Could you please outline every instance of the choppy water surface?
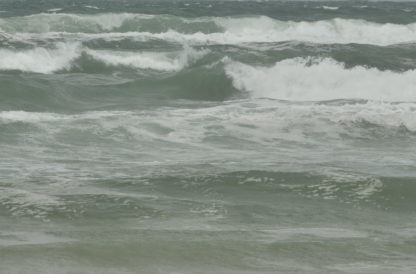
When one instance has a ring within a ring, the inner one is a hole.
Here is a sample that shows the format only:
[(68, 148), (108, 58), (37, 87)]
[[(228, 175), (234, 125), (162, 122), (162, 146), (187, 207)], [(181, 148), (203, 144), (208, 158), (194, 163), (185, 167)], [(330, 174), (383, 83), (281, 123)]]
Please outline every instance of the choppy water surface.
[(0, 273), (416, 273), (416, 4), (395, 2), (254, 2), (180, 1), (176, 2), (132, 1), (1, 1), (0, 10)]

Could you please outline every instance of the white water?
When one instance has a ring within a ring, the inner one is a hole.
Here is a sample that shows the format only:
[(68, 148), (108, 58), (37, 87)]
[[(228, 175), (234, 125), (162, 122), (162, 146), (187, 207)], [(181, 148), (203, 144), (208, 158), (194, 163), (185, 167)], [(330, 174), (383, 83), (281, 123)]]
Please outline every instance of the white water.
[[(96, 128), (100, 126), (102, 131), (123, 130), (130, 133), (129, 138), (133, 136), (141, 139), (145, 135), (151, 139), (155, 137), (185, 144), (194, 144), (203, 142), (204, 138), (214, 133), (221, 135), (230, 135), (236, 138), (246, 138), (256, 142), (276, 142), (276, 138), (291, 140), (314, 141), (304, 136), (313, 133), (324, 133), (333, 137), (338, 136), (340, 140), (346, 137), (337, 135), (342, 134), (356, 137), (354, 132), (348, 132), (353, 128), (360, 131), (360, 128), (353, 124), (362, 122), (394, 130), (404, 127), (411, 131), (416, 131), (416, 103), (384, 103), (380, 102), (323, 104), (315, 103), (287, 103), (273, 100), (257, 99), (225, 102), (223, 105), (193, 109), (183, 109), (167, 108), (145, 111), (92, 111), (79, 114), (63, 114), (40, 112), (12, 111), (0, 111), (0, 124), (21, 123), (27, 123), (41, 125), (43, 129), (49, 128), (52, 132), (69, 127), (75, 126), (74, 122), (80, 125)], [(159, 135), (148, 129), (150, 124), (172, 130)], [(198, 121), (205, 121), (199, 125)]]

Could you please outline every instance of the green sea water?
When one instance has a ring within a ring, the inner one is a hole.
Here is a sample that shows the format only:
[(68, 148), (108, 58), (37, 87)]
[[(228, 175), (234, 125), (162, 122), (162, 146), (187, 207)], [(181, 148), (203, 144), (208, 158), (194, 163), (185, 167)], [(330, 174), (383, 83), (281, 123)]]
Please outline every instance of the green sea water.
[(233, 1), (124, 1), (0, 0), (0, 274), (151, 273), (284, 273), (339, 274), (360, 273), (413, 274), (416, 270), (416, 2), (340, 1), (321, 2)]

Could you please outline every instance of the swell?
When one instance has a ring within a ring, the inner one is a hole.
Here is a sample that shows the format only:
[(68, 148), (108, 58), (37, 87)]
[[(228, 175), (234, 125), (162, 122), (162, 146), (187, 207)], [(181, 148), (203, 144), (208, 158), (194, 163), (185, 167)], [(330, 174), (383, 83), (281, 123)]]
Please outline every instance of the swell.
[[(0, 81), (2, 88), (0, 92), (0, 107), (4, 110), (53, 111), (62, 112), (108, 109), (122, 109), (145, 108), (173, 104), (175, 99), (218, 101), (226, 100), (238, 95), (239, 93), (233, 86), (230, 79), (226, 76), (223, 66), (219, 64), (209, 67), (197, 63), (188, 68), (173, 72), (168, 70), (150, 72), (146, 70), (141, 72), (136, 70), (132, 72), (132, 67), (122, 64), (114, 74), (114, 64), (107, 64), (99, 60), (91, 60), (91, 56), (84, 54), (72, 63), (72, 73), (53, 74), (51, 78), (50, 74), (20, 74), (11, 73), (0, 75)], [(138, 60), (135, 56), (129, 63)], [(118, 65), (126, 59), (121, 59)], [(94, 71), (94, 73), (85, 73), (89, 71)]]
[[(412, 198), (416, 193), (416, 187), (411, 177), (394, 177), (374, 176), (339, 170), (329, 170), (321, 172), (312, 171), (298, 172), (288, 172), (265, 170), (249, 170), (247, 171), (238, 171), (213, 175), (197, 175), (190, 178), (185, 176), (162, 176), (154, 178), (145, 178), (156, 188), (163, 187), (168, 182), (173, 182), (177, 186), (182, 184), (187, 185), (192, 181), (192, 190), (196, 192), (209, 188), (212, 193), (221, 193), (225, 195), (238, 193), (243, 196), (247, 193), (250, 197), (254, 193), (268, 193), (276, 195), (284, 193), (287, 195), (298, 195), (307, 199), (333, 201), (341, 203), (355, 204), (365, 205), (380, 208), (391, 211), (414, 211), (412, 204)], [(129, 184), (121, 185), (128, 188)]]

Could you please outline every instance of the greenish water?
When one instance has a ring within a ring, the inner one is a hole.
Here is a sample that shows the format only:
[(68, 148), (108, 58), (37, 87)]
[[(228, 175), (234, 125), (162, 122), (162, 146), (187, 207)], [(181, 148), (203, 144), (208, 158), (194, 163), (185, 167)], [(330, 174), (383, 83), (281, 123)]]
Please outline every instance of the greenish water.
[(0, 273), (348, 273), (416, 273), (416, 4), (407, 2), (143, 1), (0, 1)]

